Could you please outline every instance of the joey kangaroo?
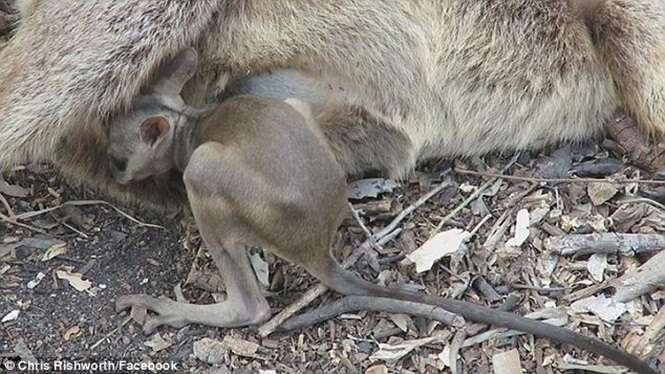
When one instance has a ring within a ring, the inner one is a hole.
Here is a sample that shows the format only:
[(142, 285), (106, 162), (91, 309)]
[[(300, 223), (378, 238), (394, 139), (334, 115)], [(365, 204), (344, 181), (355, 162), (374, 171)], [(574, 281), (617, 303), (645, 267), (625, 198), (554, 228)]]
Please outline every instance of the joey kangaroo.
[[(196, 69), (197, 54), (189, 48), (176, 57), (148, 95), (141, 96), (127, 113), (113, 119), (110, 128), (109, 158), (114, 176), (122, 184), (165, 173), (174, 168), (182, 172), (188, 198), (200, 232), (227, 286), (227, 300), (213, 305), (193, 305), (142, 295), (121, 296), (116, 302), (116, 309), (121, 310), (140, 305), (158, 314), (145, 321), (144, 331), (150, 332), (160, 325), (181, 327), (190, 322), (222, 327), (244, 326), (260, 323), (270, 317), (270, 309), (261, 292), (247, 256), (246, 247), (258, 245), (280, 257), (303, 267), (330, 288), (344, 294), (383, 297), (438, 306), (472, 320), (520, 330), (586, 349), (611, 359), (641, 373), (657, 373), (644, 362), (598, 340), (580, 335), (568, 330), (475, 304), (416, 293), (372, 284), (343, 269), (330, 254), (331, 245), (347, 208), (345, 176), (307, 104), (296, 99), (281, 101), (245, 95), (229, 97), (214, 109), (199, 110), (186, 105), (179, 94)], [(267, 96), (270, 89), (259, 91)]]

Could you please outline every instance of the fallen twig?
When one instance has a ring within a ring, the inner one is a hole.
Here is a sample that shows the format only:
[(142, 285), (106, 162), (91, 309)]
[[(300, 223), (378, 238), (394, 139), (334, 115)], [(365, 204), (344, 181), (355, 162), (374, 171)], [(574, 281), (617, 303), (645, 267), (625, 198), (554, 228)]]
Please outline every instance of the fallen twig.
[[(443, 218), (441, 220), (433, 231), (430, 235), (430, 239), (440, 232), (444, 225), (458, 214), (462, 210), (482, 195), (482, 193), (494, 183), (495, 183), (497, 178), (494, 177), (479, 187), (470, 195), (459, 205)], [(502, 170), (503, 173), (508, 170), (512, 167), (519, 157), (520, 153), (516, 153), (513, 157), (508, 163)]]
[[(258, 332), (261, 337), (265, 337), (277, 330), (279, 326), (292, 316), (315, 300), (322, 294), (326, 292), (328, 288), (321, 283), (319, 283), (304, 293), (293, 303), (283, 309), (266, 323), (259, 327)], [(300, 317), (290, 318), (293, 320)]]
[(434, 196), (450, 185), (448, 182), (442, 182), (440, 185), (430, 191), (426, 194), (421, 197), (414, 203), (405, 209), (388, 225), (375, 235), (375, 237), (381, 237), (386, 235), (394, 230), (405, 218), (422, 205)]
[(29, 230), (46, 235), (47, 233), (46, 231), (36, 227), (26, 224), (19, 222), (15, 219), (13, 219), (4, 215), (0, 213), (0, 220), (1, 220), (9, 224), (28, 229)]
[(658, 253), (641, 266), (633, 271), (628, 272), (621, 277), (612, 281), (610, 285), (616, 289), (616, 292), (612, 298), (613, 302), (628, 302), (644, 294), (651, 292), (665, 284), (665, 266), (662, 265), (665, 263), (665, 251)]
[(125, 319), (119, 326), (112, 330), (94, 344), (89, 348), (90, 352), (96, 348), (103, 342), (118, 331), (123, 327), (130, 321), (133, 320), (131, 316)]
[(112, 204), (102, 200), (81, 200), (79, 201), (71, 201), (52, 207), (36, 211), (28, 212), (22, 214), (16, 215), (16, 220), (23, 220), (31, 218), (51, 212), (62, 208), (66, 206), (79, 206), (102, 205), (108, 206), (124, 217), (140, 226), (152, 228), (165, 229), (164, 227), (159, 225), (146, 223), (139, 220), (126, 213)]
[(617, 254), (628, 256), (633, 256), (639, 253), (661, 251), (665, 249), (665, 235), (657, 234), (637, 234), (615, 233), (596, 233), (592, 234), (577, 234), (548, 238), (543, 242), (546, 249), (554, 253), (565, 256), (578, 255), (583, 255), (596, 253)]
[(361, 228), (367, 237), (367, 241), (369, 242), (370, 246), (376, 248), (380, 249), (380, 246), (376, 243), (374, 235), (368, 228), (363, 220), (360, 216), (358, 212), (349, 201), (348, 205), (352, 215), (354, 219)]
[(602, 178), (550, 178), (530, 177), (526, 177), (507, 175), (499, 173), (479, 172), (465, 169), (455, 168), (454, 171), (459, 174), (473, 175), (519, 181), (537, 183), (600, 183), (629, 184), (635, 183), (639, 184), (660, 185), (665, 185), (665, 180), (650, 180), (634, 179), (614, 180)]
[(8, 216), (13, 219), (15, 216), (15, 214), (10, 205), (2, 193), (0, 193), (0, 201), (3, 205), (4, 207), (7, 211)]
[(555, 367), (563, 371), (586, 372), (590, 372), (602, 374), (618, 374), (629, 373), (629, 370), (623, 367), (618, 366), (596, 365), (584, 365), (561, 362)]
[(608, 281), (606, 281), (601, 283), (592, 285), (583, 289), (573, 292), (563, 296), (563, 300), (569, 303), (591, 296), (609, 287), (610, 285)]
[(459, 353), (465, 340), (467, 336), (467, 332), (465, 328), (461, 328), (454, 336), (450, 344), (449, 357), (451, 373), (456, 374), (463, 372), (458, 368), (458, 363)]
[(445, 324), (460, 327), (464, 325), (464, 319), (439, 307), (423, 304), (391, 299), (375, 297), (355, 296), (346, 296), (331, 303), (321, 306), (314, 310), (302, 315), (294, 317), (285, 322), (279, 329), (279, 331), (288, 331), (302, 328), (327, 320), (331, 319), (341, 314), (367, 310), (400, 314), (407, 314), (438, 321)]

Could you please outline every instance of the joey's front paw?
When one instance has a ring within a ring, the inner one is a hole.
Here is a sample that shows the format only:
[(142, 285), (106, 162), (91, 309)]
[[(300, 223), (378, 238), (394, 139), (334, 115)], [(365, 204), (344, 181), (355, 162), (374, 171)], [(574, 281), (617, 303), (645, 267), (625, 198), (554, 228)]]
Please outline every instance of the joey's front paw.
[(142, 308), (154, 312), (156, 316), (147, 315), (143, 323), (143, 330), (144, 334), (151, 334), (158, 327), (162, 325), (168, 325), (176, 328), (180, 328), (184, 326), (188, 323), (186, 316), (179, 308), (179, 303), (164, 297), (158, 298), (143, 294), (138, 294), (134, 295), (127, 295), (116, 298), (115, 308), (116, 313), (132, 307)]

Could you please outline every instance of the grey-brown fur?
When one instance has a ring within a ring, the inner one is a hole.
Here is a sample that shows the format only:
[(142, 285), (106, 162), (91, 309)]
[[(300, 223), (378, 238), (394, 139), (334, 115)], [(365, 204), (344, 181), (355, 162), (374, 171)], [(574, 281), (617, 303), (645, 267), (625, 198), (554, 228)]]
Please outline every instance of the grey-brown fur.
[[(159, 64), (186, 45), (195, 45), (202, 57), (202, 69), (186, 90), (186, 101), (197, 104), (221, 91), (226, 81), (278, 68), (298, 69), (330, 86), (339, 100), (362, 113), (321, 124), (346, 171), (355, 172), (371, 167), (399, 177), (410, 171), (417, 159), (478, 154), (490, 151), (538, 147), (560, 141), (583, 139), (600, 132), (604, 122), (618, 106), (625, 106), (645, 131), (662, 136), (665, 120), (665, 58), (665, 2), (648, 0), (607, 0), (580, 11), (583, 0), (421, 1), (342, 0), (333, 2), (200, 0), (194, 1), (42, 0), (21, 24), (13, 40), (0, 53), (0, 163), (4, 168), (25, 160), (50, 159), (71, 176), (123, 196), (159, 203), (169, 201), (178, 184), (147, 181), (122, 187), (113, 182), (106, 166), (104, 120), (112, 113), (123, 110), (149, 81)], [(348, 139), (360, 139), (360, 152), (349, 146)], [(397, 144), (397, 153), (382, 144)]]
[[(127, 114), (114, 119), (110, 128), (110, 155), (114, 177), (123, 184), (163, 173), (173, 168), (182, 172), (190, 204), (200, 232), (227, 285), (227, 300), (211, 305), (194, 305), (158, 299), (145, 295), (124, 296), (115, 301), (118, 310), (137, 305), (158, 313), (143, 325), (146, 333), (163, 324), (179, 327), (190, 322), (222, 327), (235, 327), (260, 323), (269, 317), (270, 309), (259, 287), (247, 257), (246, 248), (257, 245), (283, 258), (303, 267), (329, 287), (344, 294), (382, 297), (438, 306), (475, 321), (516, 329), (587, 349), (644, 373), (652, 373), (649, 367), (635, 358), (602, 343), (567, 330), (474, 304), (388, 288), (367, 282), (340, 267), (329, 251), (347, 206), (345, 176), (317, 123), (309, 105), (297, 99), (286, 99), (292, 107), (281, 101), (244, 95), (229, 98), (216, 108), (199, 110), (186, 105), (179, 94), (196, 67), (196, 55), (192, 49), (186, 49), (165, 69), (163, 74), (146, 95), (141, 96)], [(288, 83), (295, 79), (286, 72), (279, 72), (249, 90), (265, 94), (264, 88), (273, 89), (284, 83), (274, 79), (286, 76)], [(294, 91), (286, 84), (279, 92), (311, 97), (315, 92)], [(320, 97), (318, 111), (323, 113), (330, 104), (324, 92)]]

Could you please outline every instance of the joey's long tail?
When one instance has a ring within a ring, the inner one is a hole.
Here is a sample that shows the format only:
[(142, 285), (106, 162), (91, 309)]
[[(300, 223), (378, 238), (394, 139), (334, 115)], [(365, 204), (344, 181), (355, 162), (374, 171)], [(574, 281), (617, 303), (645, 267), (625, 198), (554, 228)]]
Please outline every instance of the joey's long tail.
[(606, 357), (641, 374), (658, 374), (660, 373), (638, 358), (611, 346), (597, 339), (581, 335), (569, 330), (506, 312), (467, 302), (449, 299), (384, 287), (366, 281), (344, 269), (332, 259), (327, 268), (320, 271), (312, 271), (312, 274), (319, 278), (324, 284), (334, 290), (346, 295), (368, 296), (381, 297), (437, 306), (470, 320), (508, 328), (547, 338), (559, 343), (569, 344)]

